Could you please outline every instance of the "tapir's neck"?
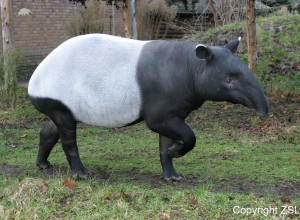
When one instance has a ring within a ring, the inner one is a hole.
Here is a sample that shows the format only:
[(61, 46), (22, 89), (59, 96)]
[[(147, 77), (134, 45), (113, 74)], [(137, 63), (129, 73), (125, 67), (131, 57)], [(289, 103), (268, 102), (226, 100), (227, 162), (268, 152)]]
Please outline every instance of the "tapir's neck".
[(183, 118), (187, 116), (192, 111), (198, 108), (203, 104), (204, 100), (201, 99), (196, 91), (195, 83), (196, 77), (195, 79), (197, 68), (194, 66), (199, 64), (200, 59), (196, 64), (195, 57), (195, 50), (197, 43), (190, 42), (170, 41), (150, 41), (143, 47), (137, 68), (137, 77), (142, 92), (143, 100), (143, 107), (145, 107), (145, 102), (149, 100), (149, 105), (153, 105), (154, 100), (158, 103), (163, 103), (165, 109), (167, 109), (171, 112), (178, 114)]
[(189, 74), (191, 78), (190, 82), (192, 82), (192, 86), (191, 87), (193, 91), (192, 92), (194, 101), (195, 109), (199, 108), (206, 100), (201, 92), (200, 93), (199, 86), (199, 81), (201, 81), (201, 77), (203, 73), (204, 69), (205, 61), (201, 60), (196, 57), (194, 53), (195, 53), (194, 50), (190, 50), (193, 51), (193, 52), (189, 54), (188, 63), (189, 68), (188, 73)]

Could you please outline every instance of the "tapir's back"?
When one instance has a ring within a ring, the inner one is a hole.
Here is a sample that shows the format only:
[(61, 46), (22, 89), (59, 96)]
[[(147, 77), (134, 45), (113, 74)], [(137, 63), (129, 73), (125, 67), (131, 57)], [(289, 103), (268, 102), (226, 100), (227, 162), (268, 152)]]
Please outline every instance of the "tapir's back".
[(89, 124), (110, 127), (116, 127), (123, 126), (134, 121), (139, 118), (141, 105), (141, 96), (136, 77), (136, 68), (142, 48), (147, 42), (132, 40), (100, 34), (91, 34), (73, 38), (65, 42), (48, 55), (37, 68), (30, 79), (28, 91), (30, 96), (36, 98), (48, 98), (62, 102), (65, 106), (69, 108), (77, 120)]

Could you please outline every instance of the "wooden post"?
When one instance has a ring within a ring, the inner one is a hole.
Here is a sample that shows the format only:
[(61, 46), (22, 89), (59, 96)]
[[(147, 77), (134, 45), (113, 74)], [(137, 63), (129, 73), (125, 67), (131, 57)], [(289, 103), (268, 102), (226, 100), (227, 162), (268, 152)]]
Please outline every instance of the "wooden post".
[(256, 31), (255, 12), (255, 0), (247, 0), (245, 9), (246, 11), (246, 21), (247, 37), (248, 57), (248, 65), (249, 67), (256, 76), (257, 74), (257, 57), (256, 38)]
[(12, 34), (12, 30), (11, 7), (11, 0), (2, 0), (0, 1), (1, 13), (2, 30), (3, 46), (3, 53), (4, 59), (3, 63), (4, 75), (4, 90), (2, 91), (2, 95), (4, 96), (2, 101), (3, 101), (6, 108), (14, 108), (16, 103), (16, 67), (14, 63), (12, 61), (13, 52), (15, 49), (15, 47)]
[(131, 30), (131, 24), (130, 26), (131, 22), (129, 6), (128, 1), (130, 0), (126, 0), (125, 2), (124, 0), (123, 9), (124, 24), (125, 32), (125, 37), (127, 38), (131, 38), (132, 35)]
[(11, 15), (11, 9), (10, 0), (1, 0), (1, 14), (2, 28), (3, 46), (3, 52), (7, 50), (13, 50), (14, 48), (14, 44), (12, 36), (12, 32)]
[(126, 38), (138, 39), (137, 38), (137, 26), (135, 8), (135, 0), (126, 0), (125, 2), (124, 0), (123, 10), (124, 22), (125, 30), (125, 34)]

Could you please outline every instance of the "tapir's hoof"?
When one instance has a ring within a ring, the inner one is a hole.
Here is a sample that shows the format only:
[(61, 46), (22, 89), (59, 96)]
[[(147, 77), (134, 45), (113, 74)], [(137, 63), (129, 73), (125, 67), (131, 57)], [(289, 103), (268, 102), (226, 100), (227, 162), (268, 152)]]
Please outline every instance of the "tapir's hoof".
[(177, 173), (170, 176), (164, 175), (163, 178), (165, 181), (170, 182), (177, 182), (185, 180), (185, 177), (183, 175), (179, 174), (177, 174)]
[(72, 171), (72, 175), (74, 179), (79, 180), (87, 180), (89, 178), (89, 174), (85, 171)]
[(43, 162), (38, 162), (37, 160), (36, 164), (40, 169), (44, 170), (48, 169), (52, 169), (53, 167), (49, 161)]
[(185, 177), (182, 175), (175, 172), (177, 171), (173, 170), (168, 170), (170, 171), (165, 171), (163, 175), (165, 181), (166, 180), (168, 182), (176, 182), (180, 181), (185, 180)]
[(171, 158), (178, 158), (184, 156), (179, 152), (178, 151), (179, 146), (175, 144), (172, 145), (172, 146), (168, 148), (168, 153)]

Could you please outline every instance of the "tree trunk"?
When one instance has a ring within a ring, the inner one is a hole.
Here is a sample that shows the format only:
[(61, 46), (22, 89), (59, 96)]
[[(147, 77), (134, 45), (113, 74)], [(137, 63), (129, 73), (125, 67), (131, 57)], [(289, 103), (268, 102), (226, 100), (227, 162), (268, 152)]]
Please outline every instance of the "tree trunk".
[(123, 9), (124, 24), (125, 32), (125, 37), (127, 38), (131, 38), (132, 34), (131, 33), (131, 24), (130, 26), (131, 22), (130, 13), (128, 1), (129, 1), (131, 0), (127, 0), (124, 2)]
[(247, 0), (245, 8), (246, 10), (246, 19), (247, 37), (248, 57), (248, 65), (249, 67), (256, 76), (257, 74), (257, 57), (256, 38), (256, 32), (255, 13), (255, 0)]
[(14, 48), (13, 40), (12, 36), (12, 32), (11, 15), (11, 9), (10, 0), (1, 0), (1, 15), (2, 27), (3, 45), (3, 51), (8, 50), (13, 50)]
[(4, 75), (4, 88), (2, 92), (4, 104), (6, 108), (14, 108), (16, 103), (16, 65), (13, 61), (14, 57), (13, 58), (13, 53), (15, 48), (12, 35), (11, 9), (11, 1), (9, 0), (1, 0), (1, 15), (2, 27), (3, 49), (3, 55), (4, 59), (3, 63)]

